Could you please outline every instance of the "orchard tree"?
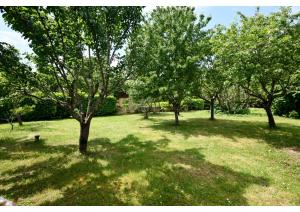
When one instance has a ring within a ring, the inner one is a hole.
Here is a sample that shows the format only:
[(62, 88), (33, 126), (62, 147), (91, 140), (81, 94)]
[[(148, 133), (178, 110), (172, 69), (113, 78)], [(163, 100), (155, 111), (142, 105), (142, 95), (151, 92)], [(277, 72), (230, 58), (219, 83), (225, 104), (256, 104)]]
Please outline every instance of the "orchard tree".
[(273, 101), (277, 98), (285, 95), (293, 86), (296, 82), (296, 76), (300, 66), (300, 37), (296, 27), (299, 22), (299, 15), (291, 15), (291, 8), (281, 8), (278, 12), (268, 15), (264, 15), (257, 10), (256, 14), (251, 17), (247, 17), (240, 13), (241, 22), (232, 24), (215, 44), (217, 50), (217, 54), (223, 58), (223, 63), (230, 71), (230, 76), (232, 80), (243, 88), (247, 94), (258, 99), (263, 106), (267, 114), (270, 129), (276, 127), (275, 121), (271, 109)]
[(158, 101), (160, 98), (159, 92), (154, 82), (153, 82), (151, 77), (140, 77), (133, 80), (129, 81), (128, 80), (129, 92), (129, 96), (131, 96), (134, 101), (140, 104), (140, 108), (144, 114), (144, 118), (148, 120), (149, 114), (151, 110), (155, 101)]
[[(28, 88), (32, 85), (32, 81), (34, 73), (32, 72), (31, 67), (24, 62), (20, 55), (18, 50), (11, 45), (0, 41), (0, 104), (7, 109), (0, 114), (6, 116), (0, 118), (8, 120), (12, 124), (13, 120), (16, 119), (21, 127), (23, 124), (21, 117), (23, 114), (28, 112), (32, 110), (32, 107), (25, 105), (21, 105), (21, 103), (24, 98), (24, 96), (21, 91), (22, 88)], [(13, 130), (13, 124), (12, 127)]]
[(219, 94), (217, 98), (218, 100), (218, 104), (221, 111), (231, 114), (247, 113), (248, 109), (249, 109), (250, 101), (251, 100), (248, 94), (242, 89), (240, 85), (232, 83), (231, 81), (227, 81), (224, 87), (224, 88)]
[[(1, 9), (5, 21), (15, 30), (19, 32), (30, 42), (30, 46), (35, 54), (33, 59), (36, 64), (35, 78), (36, 80), (35, 88), (40, 91), (48, 98), (58, 103), (69, 111), (73, 117), (80, 123), (79, 149), (81, 153), (86, 153), (90, 126), (91, 121), (96, 111), (108, 95), (113, 92), (113, 89), (117, 88), (119, 83), (127, 78), (130, 73), (124, 71), (123, 66), (123, 57), (120, 50), (122, 49), (128, 38), (139, 24), (142, 16), (142, 7), (4, 7)], [(30, 96), (39, 98), (25, 88), (23, 88), (23, 92)], [(87, 104), (85, 104), (84, 99), (87, 95)]]
[(133, 61), (132, 67), (143, 76), (153, 76), (151, 80), (157, 88), (162, 99), (167, 99), (172, 106), (175, 116), (175, 124), (178, 125), (179, 121), (178, 117), (181, 107), (182, 100), (190, 93), (191, 83), (195, 79), (199, 61), (203, 59), (205, 51), (207, 32), (203, 29), (210, 20), (202, 15), (197, 18), (194, 12), (194, 8), (186, 7), (158, 7), (152, 12), (139, 31), (134, 40), (129, 44), (131, 53), (139, 58)]
[(193, 82), (193, 95), (197, 96), (210, 103), (210, 121), (215, 119), (214, 115), (215, 111), (215, 103), (218, 98), (219, 94), (224, 90), (226, 83), (228, 84), (226, 80), (226, 73), (224, 68), (219, 61), (220, 59), (219, 55), (217, 55), (213, 48), (215, 39), (223, 33), (221, 32), (225, 29), (221, 26), (217, 26), (217, 27), (209, 31), (209, 38), (206, 43), (207, 45), (206, 55), (203, 60), (199, 63), (199, 67), (197, 72), (198, 76), (196, 78)]
[(129, 95), (135, 102), (140, 104), (142, 112), (144, 113), (144, 118), (148, 120), (149, 112), (150, 112), (154, 102), (160, 100), (160, 96), (159, 89), (157, 83), (157, 79), (156, 72), (151, 71), (147, 58), (147, 50), (145, 48), (143, 39), (145, 34), (141, 34), (143, 29), (141, 27), (131, 38), (128, 46), (126, 50), (126, 67), (132, 71), (131, 80), (127, 81), (126, 85)]

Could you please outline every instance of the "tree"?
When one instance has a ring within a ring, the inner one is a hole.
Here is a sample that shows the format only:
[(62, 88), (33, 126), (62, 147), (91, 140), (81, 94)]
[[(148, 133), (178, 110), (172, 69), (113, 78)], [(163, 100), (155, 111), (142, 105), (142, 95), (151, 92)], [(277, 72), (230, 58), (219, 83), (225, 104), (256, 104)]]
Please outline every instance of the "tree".
[(0, 42), (0, 104), (7, 109), (2, 114), (4, 119), (11, 123), (13, 129), (12, 121), (16, 118), (20, 126), (24, 125), (21, 118), (21, 115), (32, 110), (32, 108), (28, 105), (21, 105), (22, 100), (24, 99), (24, 95), (20, 91), (20, 87), (27, 87), (33, 82), (30, 80), (26, 80), (32, 78), (33, 73), (31, 71), (31, 67), (24, 62), (23, 62), (18, 50), (12, 46), (4, 42)]
[(296, 26), (299, 22), (299, 15), (291, 15), (291, 8), (282, 8), (278, 12), (267, 15), (263, 15), (257, 10), (256, 14), (252, 17), (247, 17), (240, 13), (241, 20), (240, 24), (234, 23), (227, 29), (224, 35), (219, 37), (220, 38), (216, 44), (218, 54), (222, 56), (224, 64), (230, 72), (230, 76), (232, 80), (243, 88), (247, 94), (260, 100), (267, 114), (270, 129), (276, 127), (271, 108), (273, 101), (277, 98), (285, 95), (293, 86), (296, 81), (296, 73), (299, 72), (300, 56), (299, 52), (300, 48), (300, 41)]
[(131, 96), (134, 101), (140, 104), (140, 108), (144, 114), (144, 118), (148, 120), (149, 115), (149, 111), (150, 112), (155, 101), (159, 100), (160, 98), (159, 92), (157, 88), (151, 78), (152, 77), (140, 77), (128, 82), (130, 87), (129, 92), (129, 96)]
[[(87, 152), (87, 145), (91, 120), (98, 108), (109, 94), (117, 87), (119, 82), (125, 80), (130, 73), (124, 71), (123, 67), (121, 51), (128, 38), (138, 25), (141, 19), (141, 15), (142, 7), (2, 7), (3, 19), (15, 30), (20, 32), (26, 40), (28, 39), (35, 55), (33, 59), (37, 67), (35, 77), (36, 81), (35, 88), (40, 91), (48, 98), (58, 103), (69, 111), (73, 117), (80, 123), (79, 149), (81, 153)], [(38, 97), (24, 88), (23, 92), (30, 96)], [(84, 104), (84, 100), (87, 96), (87, 104)], [(62, 95), (62, 98), (58, 98), (58, 94)]]
[(215, 111), (215, 102), (218, 98), (219, 94), (223, 91), (227, 82), (226, 76), (226, 72), (220, 62), (219, 63), (220, 57), (216, 52), (214, 47), (214, 43), (217, 37), (222, 33), (223, 27), (217, 25), (217, 27), (209, 31), (209, 38), (206, 43), (207, 45), (206, 55), (199, 65), (199, 68), (197, 72), (198, 75), (196, 79), (193, 83), (193, 91), (194, 95), (199, 97), (210, 103), (210, 121), (215, 119), (214, 115)]
[(241, 88), (242, 87), (231, 82), (230, 82), (225, 85), (223, 90), (219, 93), (218, 97), (217, 97), (220, 110), (223, 112), (231, 114), (238, 114), (245, 113), (249, 112), (250, 98), (248, 94)]
[(193, 8), (187, 7), (157, 7), (151, 14), (148, 20), (147, 19), (131, 44), (131, 50), (132, 54), (136, 55), (138, 59), (134, 60), (132, 66), (143, 76), (152, 76), (151, 80), (159, 91), (161, 98), (169, 101), (173, 108), (175, 119), (175, 125), (179, 124), (178, 116), (180, 111), (182, 101), (185, 96), (189, 95), (191, 82), (196, 78), (196, 71), (199, 62), (204, 56), (205, 39), (208, 33), (203, 29), (210, 19), (206, 18), (202, 15), (197, 19)]

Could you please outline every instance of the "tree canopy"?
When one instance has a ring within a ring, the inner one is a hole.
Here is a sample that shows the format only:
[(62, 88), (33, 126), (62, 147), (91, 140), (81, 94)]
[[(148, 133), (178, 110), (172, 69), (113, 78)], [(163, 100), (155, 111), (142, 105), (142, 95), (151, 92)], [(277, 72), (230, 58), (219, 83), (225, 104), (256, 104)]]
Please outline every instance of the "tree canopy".
[(275, 127), (275, 123), (271, 109), (272, 104), (275, 99), (286, 94), (293, 86), (296, 82), (296, 75), (299, 70), (300, 59), (299, 55), (300, 45), (299, 34), (296, 27), (299, 22), (299, 16), (291, 14), (291, 8), (283, 8), (278, 12), (268, 15), (264, 15), (258, 10), (255, 15), (251, 17), (247, 17), (240, 13), (241, 22), (232, 24), (219, 39), (215, 46), (217, 54), (222, 57), (224, 66), (228, 69), (231, 79), (238, 84), (250, 95), (261, 101), (268, 115), (270, 127)]
[[(112, 85), (110, 82), (116, 83), (120, 81), (125, 80), (128, 74), (124, 72), (122, 60), (122, 56), (120, 52), (130, 35), (138, 25), (141, 19), (142, 7), (5, 7), (1, 9), (5, 21), (15, 30), (20, 32), (24, 38), (29, 40), (30, 46), (35, 54), (33, 59), (37, 67), (35, 78), (36, 80), (35, 88), (54, 101), (58, 102), (70, 111), (73, 117), (80, 122), (81, 127), (80, 144), (80, 151), (85, 153), (88, 139), (90, 122), (95, 112), (116, 85)], [(83, 98), (85, 93), (89, 103), (84, 104)], [(24, 90), (29, 96), (33, 94)], [(63, 97), (59, 98), (58, 93)]]
[(159, 7), (151, 13), (150, 17), (146, 20), (132, 44), (132, 54), (137, 56), (134, 65), (140, 74), (146, 76), (152, 76), (152, 79), (159, 91), (162, 98), (167, 99), (173, 107), (175, 115), (175, 123), (178, 124), (178, 116), (180, 109), (182, 100), (187, 96), (190, 91), (190, 84), (196, 76), (199, 61), (205, 56), (207, 49), (206, 40), (207, 42), (207, 31), (203, 29), (211, 18), (206, 18), (202, 15), (197, 18), (193, 8), (187, 7)]
[[(235, 104), (235, 108), (248, 106), (249, 96), (256, 99), (264, 108), (268, 117), (269, 126), (272, 128), (276, 126), (272, 111), (273, 102), (280, 97), (285, 97), (289, 93), (299, 91), (300, 73), (300, 13), (293, 15), (290, 7), (283, 7), (277, 12), (266, 15), (257, 10), (254, 16), (248, 17), (239, 12), (240, 20), (227, 27), (217, 26), (212, 29), (206, 29), (211, 18), (196, 14), (193, 7), (158, 7), (151, 12), (149, 16), (143, 17), (141, 7), (0, 7), (5, 22), (29, 41), (33, 54), (26, 56), (32, 64), (26, 64), (16, 48), (6, 43), (0, 43), (0, 90), (2, 94), (0, 98), (12, 100), (16, 114), (22, 110), (18, 107), (19, 96), (25, 95), (38, 99), (45, 99), (59, 104), (80, 123), (79, 151), (86, 153), (91, 120), (97, 111), (104, 103), (108, 96), (121, 91), (127, 86), (131, 97), (143, 104), (147, 104), (159, 99), (168, 102), (172, 107), (175, 117), (175, 124), (179, 125), (179, 114), (185, 97), (199, 97), (211, 103), (211, 119), (214, 119), (215, 100), (219, 101), (219, 105), (230, 103)], [(232, 106), (225, 106), (231, 111)], [(130, 78), (129, 84), (124, 83)]]

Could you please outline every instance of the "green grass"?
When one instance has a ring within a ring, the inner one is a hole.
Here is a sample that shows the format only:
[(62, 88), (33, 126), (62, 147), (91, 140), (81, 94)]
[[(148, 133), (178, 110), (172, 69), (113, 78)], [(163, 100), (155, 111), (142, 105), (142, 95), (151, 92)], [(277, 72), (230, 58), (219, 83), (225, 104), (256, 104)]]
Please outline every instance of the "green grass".
[[(89, 155), (83, 156), (77, 152), (78, 144), (79, 124), (73, 119), (51, 121), (29, 122), (22, 127), (16, 126), (12, 132), (9, 125), (5, 124), (0, 125), (0, 195), (10, 199), (19, 197), (18, 205), (300, 205), (300, 120), (275, 117), (279, 129), (269, 130), (266, 116), (260, 111), (255, 111), (254, 115), (246, 115), (234, 116), (217, 114), (215, 122), (208, 120), (209, 115), (208, 111), (180, 113), (180, 127), (173, 126), (173, 113), (164, 113), (152, 115), (149, 120), (143, 120), (141, 114), (104, 117), (93, 118), (91, 127), (89, 145)], [(34, 143), (33, 136), (36, 132), (41, 135), (41, 143)]]

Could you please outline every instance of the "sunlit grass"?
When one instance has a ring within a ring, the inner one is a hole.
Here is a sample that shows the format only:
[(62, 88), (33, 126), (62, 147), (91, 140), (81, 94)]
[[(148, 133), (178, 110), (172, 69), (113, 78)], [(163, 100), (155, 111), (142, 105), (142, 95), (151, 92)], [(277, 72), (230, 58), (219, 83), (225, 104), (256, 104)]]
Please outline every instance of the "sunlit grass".
[[(300, 120), (275, 117), (279, 129), (269, 130), (267, 124), (267, 118), (262, 110), (256, 110), (250, 115), (216, 115), (217, 120), (213, 121), (208, 120), (209, 115), (208, 111), (184, 112), (180, 116), (180, 127), (173, 126), (173, 113), (163, 113), (151, 115), (149, 120), (143, 120), (141, 114), (101, 117), (94, 118), (91, 126), (88, 155), (83, 156), (78, 153), (79, 124), (73, 119), (33, 122), (25, 123), (23, 127), (16, 126), (12, 132), (7, 124), (0, 124), (0, 195), (10, 199), (18, 197), (20, 205), (300, 205)], [(41, 143), (34, 143), (33, 135), (41, 134)]]

